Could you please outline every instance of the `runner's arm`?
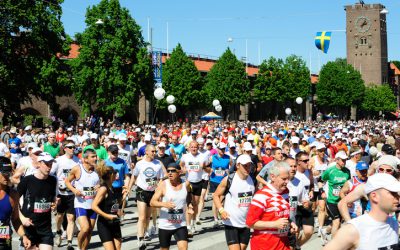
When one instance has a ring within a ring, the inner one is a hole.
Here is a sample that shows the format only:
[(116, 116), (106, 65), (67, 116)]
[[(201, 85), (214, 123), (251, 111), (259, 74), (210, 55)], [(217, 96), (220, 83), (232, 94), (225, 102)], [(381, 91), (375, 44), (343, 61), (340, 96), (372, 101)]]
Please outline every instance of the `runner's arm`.
[(213, 195), (213, 202), (216, 209), (220, 215), (222, 219), (226, 220), (225, 219), (229, 218), (229, 214), (225, 211), (223, 206), (222, 201), (225, 191), (226, 191), (227, 183), (229, 176), (226, 176), (221, 182), (218, 186), (216, 190)]
[(342, 227), (336, 234), (334, 238), (330, 241), (328, 243), (323, 249), (324, 250), (339, 250), (354, 249), (358, 244), (359, 238), (359, 234), (357, 230), (353, 225), (349, 224), (347, 224)]
[(338, 206), (339, 211), (342, 217), (346, 222), (350, 220), (351, 220), (350, 213), (349, 215), (348, 205), (361, 198), (364, 196), (364, 184), (360, 184), (351, 192), (342, 199), (339, 201)]
[(78, 179), (79, 179), (78, 176), (80, 176), (79, 170), (80, 172), (80, 167), (78, 166), (74, 166), (76, 167), (73, 167), (68, 175), (68, 176), (65, 180), (66, 187), (70, 190), (76, 195), (80, 196), (82, 195), (80, 191), (74, 187), (73, 186), (71, 183), (73, 180)]
[(342, 200), (347, 194), (348, 194), (350, 190), (349, 183), (347, 180), (341, 189), (339, 195)]
[(156, 208), (160, 208), (165, 207), (165, 202), (162, 202), (161, 200), (164, 195), (164, 191), (165, 183), (163, 180), (158, 186), (155, 191), (154, 195), (153, 195), (151, 200), (150, 202), (150, 206)]

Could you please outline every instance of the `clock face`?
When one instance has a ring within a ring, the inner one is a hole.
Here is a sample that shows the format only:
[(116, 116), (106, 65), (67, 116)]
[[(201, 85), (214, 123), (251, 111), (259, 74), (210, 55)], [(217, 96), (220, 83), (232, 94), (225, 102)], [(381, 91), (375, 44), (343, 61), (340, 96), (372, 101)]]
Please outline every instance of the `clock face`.
[(355, 26), (358, 31), (362, 33), (367, 32), (370, 28), (371, 27), (371, 23), (370, 19), (364, 16), (360, 16), (356, 19)]

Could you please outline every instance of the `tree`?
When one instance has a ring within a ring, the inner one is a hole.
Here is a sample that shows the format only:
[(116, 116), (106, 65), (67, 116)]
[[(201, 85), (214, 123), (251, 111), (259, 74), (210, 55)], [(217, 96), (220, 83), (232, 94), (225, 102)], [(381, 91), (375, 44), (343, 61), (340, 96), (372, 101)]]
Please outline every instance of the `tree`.
[[(93, 105), (97, 104), (97, 109), (109, 115), (117, 113), (120, 116), (124, 115), (128, 108), (133, 108), (137, 103), (142, 93), (148, 97), (150, 96), (154, 85), (151, 63), (151, 59), (147, 53), (146, 44), (142, 36), (140, 27), (130, 15), (127, 9), (121, 7), (118, 0), (103, 0), (98, 4), (87, 9), (86, 20), (87, 27), (82, 34), (76, 34), (76, 38), (81, 47), (79, 57), (71, 61), (71, 64), (75, 80), (72, 86), (75, 96), (78, 102), (83, 108), (83, 112), (92, 112)], [(103, 24), (95, 24), (98, 19), (102, 19)]]
[(59, 86), (66, 87), (69, 77), (64, 70), (67, 68), (64, 62), (57, 56), (59, 53), (66, 54), (69, 48), (68, 43), (69, 39), (65, 34), (61, 19), (62, 11), (61, 4), (64, 0), (40, 1), (35, 1), (21, 0), (17, 1), (9, 0), (2, 0), (0, 3), (0, 45), (1, 49), (0, 56), (0, 97), (2, 100), (0, 103), (0, 108), (5, 114), (6, 119), (14, 112), (18, 115), (21, 104), (27, 101), (31, 101), (32, 97), (38, 97), (55, 105), (55, 94), (60, 93)]
[(346, 59), (337, 59), (336, 61), (325, 64), (321, 70), (319, 77), (319, 81), (316, 87), (317, 101), (319, 105), (337, 108), (337, 111), (361, 103), (363, 96), (365, 87), (360, 72), (354, 69), (352, 65), (347, 64)]
[(208, 97), (208, 103), (211, 103), (213, 99), (219, 99), (225, 113), (230, 108), (235, 110), (235, 105), (244, 104), (248, 102), (250, 94), (249, 80), (247, 78), (244, 64), (238, 60), (229, 48), (228, 48), (212, 67), (207, 76), (206, 81), (205, 90)]
[(367, 87), (366, 86), (365, 93), (361, 106), (361, 109), (366, 111), (375, 112), (383, 111), (384, 112), (392, 111), (396, 110), (396, 98), (389, 86), (387, 85), (376, 86), (372, 85), (373, 86)]
[(187, 108), (195, 108), (200, 106), (204, 101), (202, 89), (203, 87), (203, 80), (193, 61), (185, 54), (180, 44), (178, 44), (171, 54), (169, 59), (167, 59), (163, 68), (163, 87), (168, 95), (173, 95), (176, 99), (175, 104), (179, 106), (178, 110), (181, 110), (183, 114)]

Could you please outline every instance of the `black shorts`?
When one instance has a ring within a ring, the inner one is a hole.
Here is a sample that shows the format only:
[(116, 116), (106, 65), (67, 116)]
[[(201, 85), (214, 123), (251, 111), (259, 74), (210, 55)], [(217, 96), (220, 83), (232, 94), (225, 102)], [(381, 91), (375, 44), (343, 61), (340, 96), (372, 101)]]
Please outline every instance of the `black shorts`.
[(313, 193), (313, 198), (310, 200), (313, 201), (323, 200), (322, 195), (324, 193), (323, 189), (320, 189), (320, 190), (316, 192), (315, 190)]
[(62, 214), (64, 213), (71, 214), (75, 215), (74, 202), (75, 195), (59, 195), (58, 197), (60, 198), (60, 202), (57, 206), (57, 213), (61, 213)]
[[(39, 231), (37, 227), (33, 226), (28, 227), (24, 227), (27, 238), (31, 241), (31, 245), (34, 246), (38, 246), (42, 244), (53, 246), (54, 244), (54, 237), (50, 224), (50, 227), (45, 226), (41, 226)], [(21, 240), (21, 244), (22, 246), (22, 242)]]
[(296, 224), (300, 229), (304, 225), (310, 226), (314, 226), (314, 219), (313, 212), (311, 209), (307, 209), (302, 206), (298, 206), (297, 208), (296, 219)]
[(209, 180), (201, 180), (203, 181), (202, 185), (202, 189), (207, 189), (208, 188)]
[(121, 227), (119, 221), (116, 222), (107, 220), (102, 217), (99, 216), (99, 218), (97, 221), (97, 229), (100, 239), (102, 243), (112, 241), (112, 243), (114, 239), (120, 239), (122, 238)]
[(12, 244), (11, 240), (13, 239), (9, 238), (11, 239), (1, 239), (0, 242), (0, 250), (12, 250)]
[(341, 219), (341, 216), (339, 211), (338, 206), (337, 204), (327, 203), (326, 205), (328, 214), (331, 219), (333, 220), (337, 219)]
[(225, 225), (224, 228), (227, 245), (240, 244), (248, 245), (250, 238), (250, 229), (246, 227), (245, 228), (241, 228)]
[(150, 202), (155, 192), (153, 191), (148, 191), (141, 189), (143, 188), (137, 187), (136, 190), (136, 200), (142, 202), (146, 203), (149, 208), (150, 206)]
[(174, 237), (177, 242), (182, 241), (188, 241), (188, 230), (186, 226), (184, 226), (177, 229), (172, 230), (168, 230), (159, 228), (158, 234), (159, 236), (160, 247), (163, 248), (169, 248), (171, 244), (171, 240), (173, 235)]
[(202, 187), (204, 180), (203, 180), (199, 182), (194, 183), (196, 182), (190, 182), (191, 187), (192, 191), (192, 194), (196, 196), (201, 196), (202, 188)]
[(214, 182), (210, 181), (209, 183), (210, 183), (209, 193), (211, 193), (211, 194), (215, 192), (219, 184), (219, 183)]

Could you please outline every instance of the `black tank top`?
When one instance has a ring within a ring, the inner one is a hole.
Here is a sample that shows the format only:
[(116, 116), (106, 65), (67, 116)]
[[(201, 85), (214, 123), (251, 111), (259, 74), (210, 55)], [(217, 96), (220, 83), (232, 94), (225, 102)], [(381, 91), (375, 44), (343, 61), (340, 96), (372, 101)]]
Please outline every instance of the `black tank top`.
[(118, 197), (119, 197), (117, 193), (115, 193), (113, 188), (109, 189), (106, 185), (101, 185), (107, 188), (107, 195), (99, 204), (99, 208), (104, 212), (108, 214), (117, 214), (119, 207)]

